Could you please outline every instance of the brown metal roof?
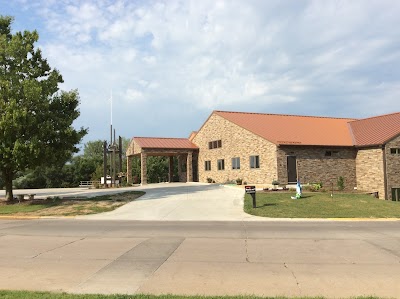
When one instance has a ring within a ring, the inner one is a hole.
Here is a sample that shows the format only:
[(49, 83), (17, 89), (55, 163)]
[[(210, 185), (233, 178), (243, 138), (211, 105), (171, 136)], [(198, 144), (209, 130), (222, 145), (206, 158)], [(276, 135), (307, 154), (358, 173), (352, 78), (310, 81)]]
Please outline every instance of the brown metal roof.
[(354, 121), (350, 122), (350, 126), (354, 137), (354, 144), (357, 146), (382, 145), (400, 134), (400, 112), (389, 114)]
[(353, 146), (352, 138), (348, 123), (355, 119), (307, 116), (285, 115), (236, 112), (214, 111), (214, 113), (273, 143), (280, 145), (310, 145), (333, 146)]
[(134, 141), (142, 148), (152, 148), (175, 149), (198, 149), (198, 147), (189, 140), (190, 139), (184, 138), (163, 138), (141, 137), (133, 137)]

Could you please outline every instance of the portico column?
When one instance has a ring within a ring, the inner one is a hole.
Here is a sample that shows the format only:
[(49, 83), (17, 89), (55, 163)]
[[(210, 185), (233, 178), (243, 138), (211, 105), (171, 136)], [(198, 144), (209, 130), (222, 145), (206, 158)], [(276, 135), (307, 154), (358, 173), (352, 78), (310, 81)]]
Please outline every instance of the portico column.
[(129, 184), (133, 183), (132, 178), (132, 156), (127, 156), (127, 176), (126, 174), (127, 180), (127, 184)]
[(173, 156), (170, 156), (169, 159), (169, 183), (173, 182)]
[(192, 163), (192, 153), (193, 152), (189, 151), (187, 157), (187, 182), (193, 182), (193, 178)]
[(147, 183), (147, 154), (145, 153), (141, 153), (141, 185), (146, 185)]

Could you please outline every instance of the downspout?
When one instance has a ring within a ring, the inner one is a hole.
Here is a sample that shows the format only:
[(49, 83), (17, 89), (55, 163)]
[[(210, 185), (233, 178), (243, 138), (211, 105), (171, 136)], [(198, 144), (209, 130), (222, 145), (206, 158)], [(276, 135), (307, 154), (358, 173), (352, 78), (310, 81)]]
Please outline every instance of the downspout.
[(382, 146), (383, 161), (383, 165), (384, 179), (384, 188), (385, 196), (385, 200), (388, 200), (387, 180), (386, 163), (386, 156), (385, 145)]

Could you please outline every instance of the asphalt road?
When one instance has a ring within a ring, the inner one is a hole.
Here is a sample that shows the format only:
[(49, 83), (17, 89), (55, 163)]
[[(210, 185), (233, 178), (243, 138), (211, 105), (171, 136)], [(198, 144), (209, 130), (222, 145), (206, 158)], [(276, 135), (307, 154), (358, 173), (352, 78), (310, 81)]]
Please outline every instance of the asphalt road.
[(38, 220), (0, 220), (0, 289), (19, 289), (61, 291), (77, 293), (161, 293), (214, 295), (245, 294), (267, 295), (343, 297), (361, 295), (373, 295), (400, 298), (400, 222), (345, 222), (323, 221), (229, 222), (119, 221), (42, 219)]

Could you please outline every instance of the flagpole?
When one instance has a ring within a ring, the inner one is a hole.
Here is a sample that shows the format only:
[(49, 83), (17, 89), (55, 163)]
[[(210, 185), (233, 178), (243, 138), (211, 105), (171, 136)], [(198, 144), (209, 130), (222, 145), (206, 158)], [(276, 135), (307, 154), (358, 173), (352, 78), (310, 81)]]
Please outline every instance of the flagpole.
[(112, 139), (113, 133), (112, 125), (113, 119), (113, 106), (112, 89), (111, 90), (110, 105), (111, 105), (110, 114), (110, 122), (111, 120), (110, 127), (110, 145), (114, 144), (113, 143), (113, 137)]

